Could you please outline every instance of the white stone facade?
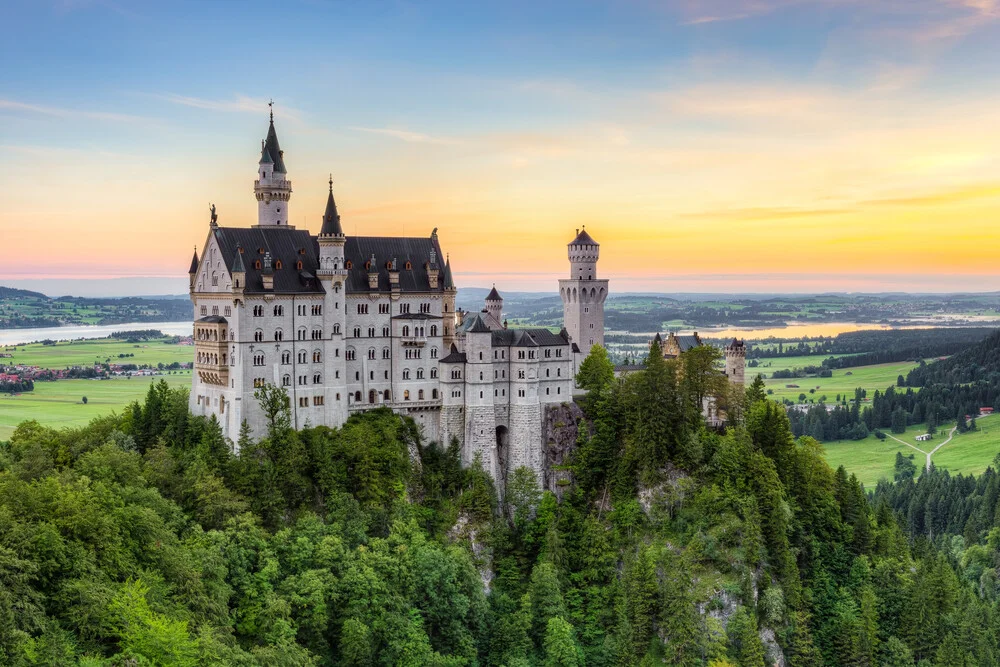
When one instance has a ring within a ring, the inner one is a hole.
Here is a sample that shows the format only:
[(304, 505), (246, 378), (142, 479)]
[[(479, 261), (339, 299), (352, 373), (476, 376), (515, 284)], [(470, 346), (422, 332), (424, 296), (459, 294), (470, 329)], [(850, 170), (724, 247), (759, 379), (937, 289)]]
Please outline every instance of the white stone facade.
[(457, 313), (450, 264), (440, 265), (442, 255), (436, 231), (424, 238), (345, 237), (340, 225), (331, 189), (319, 236), (287, 224), (291, 190), (272, 121), (255, 183), (259, 223), (249, 228), (222, 227), (213, 222), (200, 259), (196, 256), (190, 271), (196, 355), (189, 406), (194, 414), (216, 416), (226, 436), (235, 442), (244, 421), (258, 438), (266, 432), (266, 419), (253, 393), (265, 383), (286, 389), (294, 427), (342, 425), (352, 413), (384, 406), (414, 419), (428, 441), (461, 443), (463, 463), (470, 464), (477, 456), (501, 486), (509, 471), (524, 465), (541, 474), (544, 463), (543, 421), (546, 407), (572, 401), (576, 371), (591, 342), (603, 343), (603, 305), (609, 281), (596, 279), (596, 243), (580, 244), (580, 235), (570, 244), (571, 280), (560, 281), (568, 327), (558, 334), (544, 329), (506, 329), (502, 316), (502, 299), (494, 289), (480, 313)]

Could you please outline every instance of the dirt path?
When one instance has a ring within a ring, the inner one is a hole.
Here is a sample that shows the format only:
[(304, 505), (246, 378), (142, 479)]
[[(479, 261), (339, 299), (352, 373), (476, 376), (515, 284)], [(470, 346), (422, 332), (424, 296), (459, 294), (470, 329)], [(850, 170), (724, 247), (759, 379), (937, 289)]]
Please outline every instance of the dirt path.
[[(957, 429), (957, 425), (949, 431), (947, 439), (939, 444), (930, 452), (920, 449), (912, 444), (904, 441), (888, 433), (885, 434), (890, 438), (901, 444), (905, 445), (925, 455), (926, 459), (925, 470), (930, 471), (932, 456), (937, 451), (952, 440)], [(978, 418), (980, 421), (992, 415), (983, 415)]]

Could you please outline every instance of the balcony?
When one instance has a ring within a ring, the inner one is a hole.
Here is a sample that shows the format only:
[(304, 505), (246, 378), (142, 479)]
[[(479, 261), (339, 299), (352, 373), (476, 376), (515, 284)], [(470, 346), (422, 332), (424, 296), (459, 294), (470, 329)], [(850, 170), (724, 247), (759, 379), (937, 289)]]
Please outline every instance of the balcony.
[(426, 345), (427, 341), (427, 335), (411, 335), (409, 336), (401, 336), (400, 338), (401, 342), (404, 347), (422, 347)]

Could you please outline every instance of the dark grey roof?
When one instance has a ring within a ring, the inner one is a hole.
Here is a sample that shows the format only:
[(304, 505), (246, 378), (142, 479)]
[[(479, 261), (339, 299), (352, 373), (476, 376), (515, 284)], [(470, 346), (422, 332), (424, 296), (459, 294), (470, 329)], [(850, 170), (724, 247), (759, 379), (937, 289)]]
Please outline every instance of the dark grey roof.
[(243, 252), (242, 247), (238, 244), (233, 261), (231, 265), (231, 272), (246, 272), (245, 266), (242, 259)]
[(326, 209), (323, 218), (323, 222), (320, 235), (330, 235), (343, 236), (344, 233), (341, 224), (334, 197), (332, 190), (332, 179), (331, 177)]
[(632, 372), (645, 370), (646, 367), (645, 364), (622, 364), (614, 366), (614, 372)]
[(492, 335), (492, 347), (523, 347), (546, 346), (563, 346), (568, 344), (568, 336), (563, 330), (558, 334), (544, 328), (532, 328), (528, 329), (509, 329), (493, 330)]
[(675, 336), (682, 352), (685, 352), (693, 348), (698, 347), (702, 344), (700, 338), (696, 333), (691, 335)]
[(471, 319), (463, 323), (462, 330), (468, 333), (490, 333), (491, 330), (484, 320), (481, 313), (476, 313)]
[(455, 288), (455, 284), (453, 279), (451, 267), (450, 262), (450, 255), (446, 259), (446, 263), (444, 271), (443, 283), (445, 288), (450, 289)]
[[(222, 257), (227, 260), (229, 270), (233, 271), (237, 248), (243, 246), (243, 261), (246, 270), (245, 293), (264, 293), (262, 277), (263, 268), (257, 269), (255, 264), (259, 259), (263, 267), (264, 253), (269, 252), (272, 260), (274, 293), (325, 293), (321, 283), (314, 277), (318, 269), (318, 245), (308, 231), (281, 226), (270, 227), (238, 228), (219, 227), (213, 232), (220, 246)], [(297, 268), (298, 261), (302, 262), (302, 269)], [(280, 260), (282, 268), (275, 268)]]
[(568, 245), (600, 245), (586, 232), (585, 228), (578, 232), (576, 238)]
[(216, 315), (209, 315), (196, 320), (196, 323), (229, 323), (225, 317)]
[(273, 160), (265, 145), (266, 144), (262, 141), (261, 159), (259, 160), (259, 164), (273, 164)]
[(503, 300), (501, 296), (494, 285), (489, 293), (486, 298), (487, 301), (494, 300), (499, 301)]
[(732, 349), (738, 348), (745, 347), (745, 344), (743, 340), (739, 340), (735, 338), (726, 346)]
[(274, 172), (287, 173), (283, 160), (283, 156), (278, 142), (272, 116), (269, 126), (267, 136), (265, 140), (265, 153), (269, 155), (274, 162)]
[(193, 274), (197, 273), (199, 262), (196, 249), (195, 249), (189, 270), (189, 274)]
[(404, 313), (392, 317), (392, 319), (407, 320), (426, 320), (435, 319), (437, 320), (444, 319), (440, 316), (428, 313)]
[[(378, 290), (384, 292), (389, 292), (391, 288), (386, 263), (396, 259), (399, 276), (399, 287), (402, 292), (441, 292), (445, 287), (439, 282), (437, 288), (431, 289), (427, 271), (430, 255), (433, 248), (440, 257), (441, 251), (436, 238), (428, 237), (357, 237), (349, 236), (346, 240), (344, 251), (346, 261), (351, 262), (352, 268), (348, 270), (346, 288), (348, 293), (370, 293), (368, 274), (365, 264), (373, 254), (377, 257), (376, 267), (378, 274)], [(406, 262), (410, 262), (410, 268), (406, 268)]]
[(441, 363), (466, 363), (467, 359), (466, 353), (458, 352), (456, 345), (452, 344), (450, 352), (447, 356), (440, 360)]

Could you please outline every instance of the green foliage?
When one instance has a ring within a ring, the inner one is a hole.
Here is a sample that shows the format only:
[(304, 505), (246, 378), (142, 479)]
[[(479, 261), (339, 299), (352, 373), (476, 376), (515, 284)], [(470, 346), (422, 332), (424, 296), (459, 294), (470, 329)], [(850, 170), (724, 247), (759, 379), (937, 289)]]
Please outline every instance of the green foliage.
[(581, 388), (593, 392), (599, 392), (614, 381), (614, 366), (603, 346), (595, 344), (581, 364), (576, 377), (576, 383)]

